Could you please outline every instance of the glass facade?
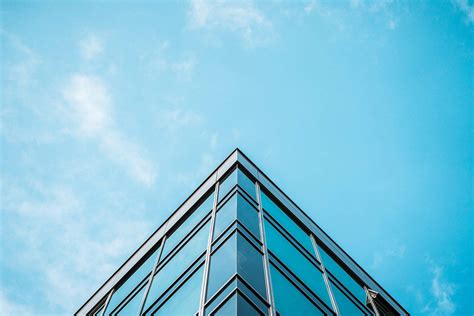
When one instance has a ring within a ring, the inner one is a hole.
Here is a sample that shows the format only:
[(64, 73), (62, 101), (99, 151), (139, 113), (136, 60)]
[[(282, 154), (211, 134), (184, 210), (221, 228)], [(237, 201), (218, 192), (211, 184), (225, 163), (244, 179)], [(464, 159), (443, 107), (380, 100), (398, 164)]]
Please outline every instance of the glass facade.
[(106, 294), (96, 298), (99, 303), (86, 311), (81, 310), (76, 314), (101, 315), (275, 315), (407, 315), (383, 299), (377, 299), (377, 295), (368, 296), (368, 291), (378, 294), (360, 273), (349, 266), (346, 259), (339, 257), (329, 244), (324, 243), (313, 227), (287, 207), (284, 200), (275, 197), (274, 188), (266, 182), (261, 182), (247, 169), (237, 163), (228, 169), (202, 197), (171, 225), (164, 228), (164, 233), (148, 252), (117, 281)]

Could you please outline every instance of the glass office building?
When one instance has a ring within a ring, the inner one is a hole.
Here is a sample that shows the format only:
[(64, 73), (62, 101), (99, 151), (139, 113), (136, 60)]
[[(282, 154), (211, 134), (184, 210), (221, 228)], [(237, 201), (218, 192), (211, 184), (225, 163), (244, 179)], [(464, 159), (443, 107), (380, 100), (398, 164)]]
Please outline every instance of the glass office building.
[(407, 311), (400, 305), (287, 196), (237, 148), (194, 192), (137, 250), (92, 296), (76, 313), (76, 315), (175, 315), (181, 316), (206, 315), (348, 315), (408, 315)]

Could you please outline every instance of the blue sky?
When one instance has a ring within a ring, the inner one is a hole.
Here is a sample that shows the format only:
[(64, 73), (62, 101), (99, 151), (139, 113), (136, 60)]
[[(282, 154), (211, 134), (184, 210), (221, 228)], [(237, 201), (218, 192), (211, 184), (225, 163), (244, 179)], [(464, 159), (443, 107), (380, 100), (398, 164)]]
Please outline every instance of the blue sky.
[(472, 114), (474, 83), (474, 2), (466, 0), (444, 1), (334, 1), (212, 2), (194, 0), (176, 3), (130, 2), (1, 2), (1, 103), (0, 112), (1, 188), (0, 309), (3, 315), (72, 314), (237, 145), (413, 315), (473, 315), (473, 291)]

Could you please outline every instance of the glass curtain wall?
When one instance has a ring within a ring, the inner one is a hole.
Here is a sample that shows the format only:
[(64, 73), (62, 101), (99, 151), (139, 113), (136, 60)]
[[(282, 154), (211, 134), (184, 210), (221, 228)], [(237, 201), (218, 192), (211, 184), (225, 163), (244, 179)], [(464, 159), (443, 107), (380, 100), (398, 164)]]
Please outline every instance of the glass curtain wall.
[(276, 315), (282, 316), (299, 315), (377, 315), (367, 302), (365, 285), (326, 247), (313, 235), (308, 228), (240, 166), (235, 166), (187, 216), (171, 228), (157, 245), (115, 288), (96, 308), (92, 315)]

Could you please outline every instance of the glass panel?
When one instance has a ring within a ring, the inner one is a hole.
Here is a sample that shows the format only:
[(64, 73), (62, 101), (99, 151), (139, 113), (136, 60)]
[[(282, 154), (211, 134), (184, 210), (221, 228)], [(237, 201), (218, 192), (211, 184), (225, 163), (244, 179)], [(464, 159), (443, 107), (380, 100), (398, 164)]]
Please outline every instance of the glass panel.
[(212, 209), (213, 205), (213, 194), (211, 194), (184, 222), (183, 222), (177, 230), (173, 232), (171, 236), (167, 238), (164, 247), (163, 252), (161, 257), (164, 258), (170, 251), (174, 249), (177, 244), (200, 222)]
[(130, 315), (138, 315), (140, 307), (146, 287), (143, 287), (138, 293), (137, 295), (136, 295), (117, 313), (114, 315), (125, 315), (123, 316)]
[(155, 275), (146, 301), (144, 311), (170, 286), (172, 282), (176, 280), (192, 263), (200, 255), (204, 252), (207, 246), (209, 227), (209, 223), (206, 223), (180, 251), (162, 268)]
[(203, 273), (203, 267), (200, 267), (186, 282), (172, 296), (154, 315), (194, 315), (198, 311), (200, 295), (201, 284)]
[(307, 316), (316, 315), (325, 315), (312, 303), (297, 289), (291, 284), (289, 280), (278, 271), (275, 267), (271, 265), (270, 270), (273, 288), (276, 311), (282, 316), (307, 315)]
[(321, 255), (321, 259), (326, 269), (334, 275), (353, 295), (359, 300), (363, 303), (365, 303), (366, 297), (365, 291), (337, 262), (327, 253), (320, 247), (318, 247), (319, 253)]
[(236, 193), (219, 209), (216, 215), (216, 221), (214, 231), (214, 240), (237, 218), (248, 228), (250, 232), (252, 232), (257, 239), (260, 240), (259, 222), (258, 215), (258, 211), (247, 202), (240, 194)]
[(152, 270), (154, 264), (156, 260), (156, 256), (159, 249), (159, 247), (155, 251), (135, 272), (113, 293), (109, 303), (107, 307), (106, 314), (108, 314), (114, 310), (125, 298), (141, 281), (147, 277)]
[(330, 300), (326, 285), (324, 281), (322, 273), (299, 251), (267, 221), (265, 221), (265, 231), (269, 250), (288, 267), (290, 271), (297, 275), (317, 296), (325, 302), (328, 307), (332, 306)]
[(246, 192), (255, 200), (256, 200), (256, 190), (255, 183), (248, 178), (241, 170), (238, 170), (238, 183), (241, 188)]
[(259, 316), (263, 314), (257, 310), (243, 297), (237, 293), (230, 298), (215, 312), (210, 315), (219, 316), (235, 316), (239, 315), (252, 316)]
[(220, 184), (219, 188), (218, 201), (220, 202), (231, 190), (237, 183), (237, 168)]
[(356, 306), (349, 298), (338, 289), (339, 288), (332, 283), (331, 284), (331, 289), (333, 293), (341, 316), (348, 316), (367, 315), (364, 313), (358, 308)]
[(289, 232), (291, 236), (297, 240), (310, 254), (314, 255), (314, 252), (311, 240), (307, 233), (281, 209), (266, 195), (262, 192), (261, 194), (262, 198), (262, 205), (265, 210), (282, 226)]
[(237, 271), (250, 285), (254, 287), (261, 296), (266, 298), (265, 283), (263, 265), (263, 259), (262, 254), (255, 249), (246, 239), (239, 234), (237, 234), (237, 249), (238, 253), (237, 262)]
[(212, 254), (210, 264), (210, 265), (207, 296), (208, 298), (212, 296), (230, 277), (236, 273), (236, 266), (237, 262), (236, 255), (236, 249), (237, 245), (236, 234), (233, 234), (216, 252)]
[(238, 315), (237, 310), (237, 295), (235, 294), (229, 299), (220, 307), (214, 312), (210, 314), (213, 316), (236, 316)]
[(208, 298), (212, 296), (227, 280), (237, 272), (259, 293), (266, 298), (263, 264), (263, 260), (262, 256), (254, 247), (249, 244), (247, 240), (238, 233), (234, 233), (211, 257), (208, 288)]

